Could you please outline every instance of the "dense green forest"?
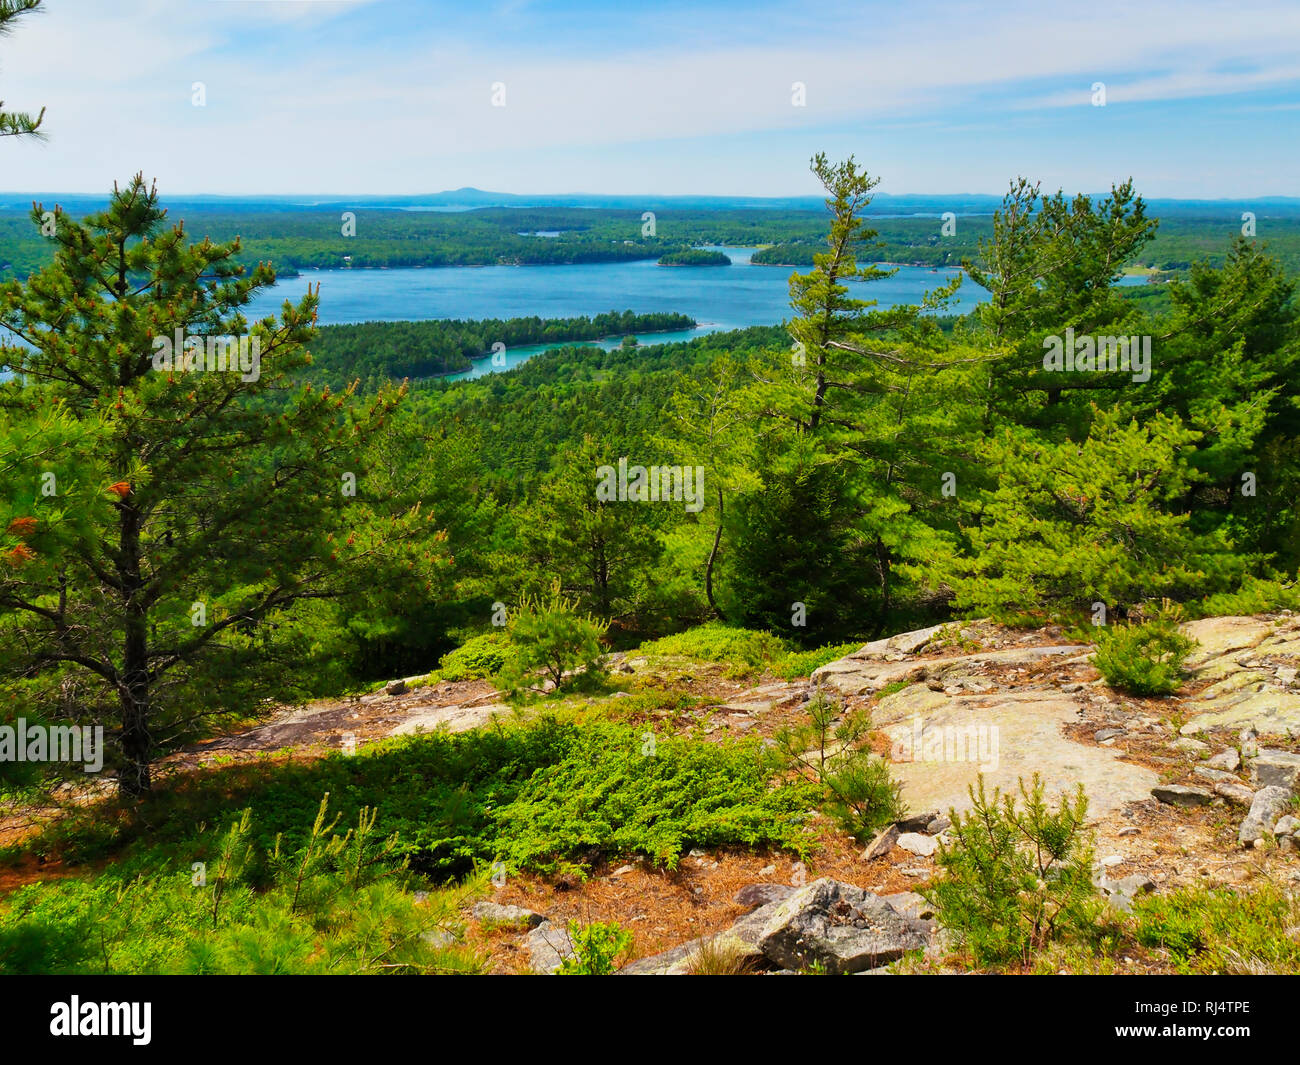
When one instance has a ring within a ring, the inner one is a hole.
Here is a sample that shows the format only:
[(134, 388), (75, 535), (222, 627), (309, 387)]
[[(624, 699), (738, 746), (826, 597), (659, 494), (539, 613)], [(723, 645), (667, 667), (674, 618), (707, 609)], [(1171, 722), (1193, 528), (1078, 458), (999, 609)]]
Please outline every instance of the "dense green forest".
[(475, 358), (492, 356), (496, 344), (508, 349), (516, 346), (587, 340), (638, 333), (686, 330), (697, 326), (690, 316), (671, 313), (634, 314), (630, 311), (612, 311), (589, 318), (543, 319), (539, 317), (468, 321), (455, 320), (372, 322), (321, 327), (311, 345), (312, 365), (308, 375), (311, 381), (338, 389), (359, 378), (367, 391), (389, 379), (418, 378), (469, 370)]

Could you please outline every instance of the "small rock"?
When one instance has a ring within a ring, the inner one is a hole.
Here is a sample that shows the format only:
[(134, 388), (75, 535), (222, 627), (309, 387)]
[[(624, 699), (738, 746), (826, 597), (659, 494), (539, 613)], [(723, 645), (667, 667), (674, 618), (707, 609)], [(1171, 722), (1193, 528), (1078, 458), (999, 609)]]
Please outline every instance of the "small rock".
[(926, 834), (936, 836), (953, 826), (951, 820), (947, 817), (941, 815), (930, 822), (925, 829)]
[(1138, 873), (1128, 876), (1114, 882), (1115, 889), (1124, 894), (1134, 897), (1155, 891), (1157, 887), (1156, 882), (1147, 875)]
[(1133, 900), (1139, 895), (1155, 891), (1157, 886), (1151, 878), (1143, 874), (1134, 874), (1114, 881), (1103, 879), (1100, 883), (1100, 888), (1107, 897), (1108, 904), (1113, 908), (1122, 912), (1131, 912)]
[(1210, 768), (1207, 766), (1197, 766), (1193, 768), (1193, 772), (1196, 776), (1213, 783), (1226, 782), (1238, 783), (1238, 778), (1232, 773), (1217, 769)]
[(1280, 836), (1291, 836), (1300, 835), (1300, 818), (1291, 815), (1287, 815), (1280, 818), (1276, 823), (1273, 830), (1275, 835)]
[(1241, 755), (1246, 758), (1253, 758), (1259, 753), (1258, 740), (1259, 733), (1254, 726), (1247, 726), (1239, 735)]
[(923, 949), (930, 944), (933, 924), (903, 916), (894, 907), (880, 897), (855, 886), (824, 877), (800, 889), (780, 904), (764, 926), (757, 945), (772, 964), (783, 968), (806, 969), (815, 964), (836, 975), (877, 968), (901, 958), (907, 951)]
[(567, 930), (549, 921), (544, 921), (527, 936), (526, 943), (530, 956), (530, 965), (534, 972), (546, 974), (554, 973), (565, 959), (573, 956), (575, 952)]
[(1179, 785), (1163, 785), (1153, 788), (1151, 794), (1161, 802), (1182, 807), (1189, 807), (1210, 804), (1213, 800), (1213, 794), (1202, 789)]
[(897, 825), (891, 825), (878, 834), (862, 855), (862, 861), (871, 861), (889, 854), (896, 844), (901, 834)]
[(1100, 859), (1100, 865), (1105, 868), (1110, 868), (1122, 864), (1126, 861), (1125, 857), (1121, 855), (1111, 855)]
[(901, 833), (915, 833), (923, 831), (929, 823), (941, 816), (938, 810), (927, 813), (910, 815), (896, 822), (895, 825)]
[(1121, 728), (1105, 728), (1094, 733), (1094, 740), (1099, 743), (1125, 735), (1125, 730)]
[(1209, 744), (1189, 737), (1183, 737), (1170, 744), (1172, 748), (1192, 753), (1198, 753), (1209, 749)]
[(629, 864), (625, 864), (612, 872), (610, 875), (613, 877), (620, 877), (625, 875), (634, 871), (635, 867)]
[(1252, 804), (1255, 792), (1245, 785), (1235, 780), (1215, 782), (1213, 789), (1216, 794), (1233, 804), (1248, 807)]
[(386, 683), (384, 690), (387, 695), (394, 696), (399, 696), (406, 693), (408, 689), (405, 680), (397, 679)]
[(1205, 765), (1211, 768), (1231, 772), (1239, 771), (1241, 764), (1241, 758), (1239, 752), (1234, 748), (1229, 748), (1207, 759)]
[(759, 871), (759, 876), (770, 876), (775, 874), (776, 870), (776, 866), (773, 864), (769, 864)]
[(1121, 837), (1125, 837), (1137, 835), (1141, 834), (1141, 829), (1136, 826), (1127, 826), (1119, 831), (1117, 835)]
[(934, 837), (917, 832), (906, 832), (898, 836), (897, 843), (899, 847), (919, 856), (930, 856), (938, 849), (939, 841)]
[(880, 896), (898, 912), (904, 916), (915, 919), (930, 919), (934, 917), (934, 909), (920, 893), (907, 891)]

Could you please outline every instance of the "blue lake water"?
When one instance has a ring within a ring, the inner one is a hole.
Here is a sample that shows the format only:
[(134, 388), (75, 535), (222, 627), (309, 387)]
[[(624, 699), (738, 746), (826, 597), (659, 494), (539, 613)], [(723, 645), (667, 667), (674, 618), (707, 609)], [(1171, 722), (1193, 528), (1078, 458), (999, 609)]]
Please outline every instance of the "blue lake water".
[[(276, 312), (285, 298), (298, 299), (309, 285), (320, 285), (319, 322), (323, 325), (370, 321), (592, 316), (609, 311), (676, 312), (689, 315), (700, 324), (694, 331), (639, 335), (643, 344), (689, 339), (710, 332), (781, 323), (789, 317), (789, 267), (756, 266), (749, 262), (756, 248), (720, 247), (734, 265), (714, 267), (660, 267), (653, 261), (564, 265), (414, 268), (305, 271), (255, 298), (245, 313), (251, 321)], [(902, 266), (893, 277), (861, 286), (861, 297), (878, 300), (881, 308), (920, 301), (926, 292), (949, 280), (958, 271)], [(505, 370), (556, 344), (510, 349), (502, 366), (485, 357), (461, 377), (474, 377)], [(952, 313), (966, 313), (985, 298), (985, 293), (967, 281), (950, 307)], [(601, 343), (607, 348), (618, 343), (614, 338)]]

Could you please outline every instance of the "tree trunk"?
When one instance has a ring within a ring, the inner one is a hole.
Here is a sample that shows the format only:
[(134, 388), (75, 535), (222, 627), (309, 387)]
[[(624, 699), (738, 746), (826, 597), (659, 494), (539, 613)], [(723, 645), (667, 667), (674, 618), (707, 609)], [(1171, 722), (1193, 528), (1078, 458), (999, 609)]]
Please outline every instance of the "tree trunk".
[(882, 634), (888, 618), (891, 606), (891, 560), (889, 550), (878, 535), (876, 541), (876, 554), (880, 575), (881, 605), (876, 624), (871, 634), (871, 640), (879, 638)]
[(120, 697), (122, 729), (121, 740), (123, 763), (119, 772), (118, 784), (119, 796), (126, 799), (135, 799), (148, 794), (151, 789), (151, 766), (153, 743), (148, 729), (149, 699), (147, 684), (142, 689), (135, 685), (127, 685), (122, 688)]
[(718, 498), (718, 524), (713, 545), (706, 564), (705, 587), (707, 600), (716, 617), (720, 620), (725, 621), (725, 617), (715, 602), (713, 588), (713, 570), (718, 553), (723, 532), (723, 493), (720, 485), (717, 490)]
[(123, 657), (119, 694), (121, 711), (123, 764), (119, 776), (119, 795), (124, 798), (137, 798), (151, 791), (150, 766), (155, 744), (150, 733), (151, 687), (148, 658), (148, 616), (146, 607), (140, 601), (143, 588), (140, 571), (140, 515), (133, 505), (123, 503), (120, 513), (120, 556), (119, 571), (124, 599), (124, 630)]

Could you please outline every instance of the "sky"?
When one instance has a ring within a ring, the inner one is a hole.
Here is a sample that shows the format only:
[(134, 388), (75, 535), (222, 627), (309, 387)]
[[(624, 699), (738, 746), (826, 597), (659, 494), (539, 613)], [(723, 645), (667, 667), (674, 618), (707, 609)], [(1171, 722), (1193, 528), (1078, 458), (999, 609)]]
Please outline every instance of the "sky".
[(418, 194), (468, 186), (511, 193), (796, 196), (820, 192), (807, 161), (816, 152), (863, 161), (886, 193), (1002, 193), (1018, 174), (1070, 192), (1103, 190), (1131, 176), (1146, 198), (1249, 198), (1300, 192), (1300, 4), (1145, 0), (1121, 4), (898, 2), (561, 0), (49, 0), (0, 41), (0, 97), (8, 109), (46, 110), (46, 141), (0, 140), (0, 191), (101, 193), (140, 170), (166, 194)]

